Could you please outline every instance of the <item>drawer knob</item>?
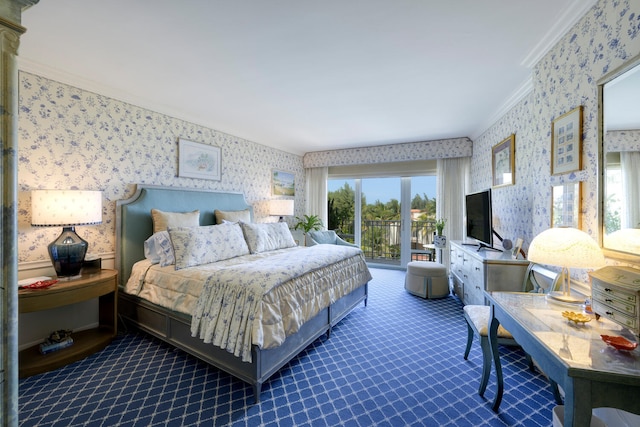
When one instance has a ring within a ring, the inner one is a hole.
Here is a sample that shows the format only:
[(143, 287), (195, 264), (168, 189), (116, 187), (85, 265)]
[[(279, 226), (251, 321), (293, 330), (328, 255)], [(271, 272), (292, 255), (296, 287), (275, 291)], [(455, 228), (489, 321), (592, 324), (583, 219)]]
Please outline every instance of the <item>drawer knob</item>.
[(613, 316), (614, 313), (609, 311), (606, 311), (606, 314), (610, 316)]
[(608, 288), (603, 289), (607, 292), (612, 292), (612, 289)]
[(607, 298), (606, 300), (605, 298), (605, 302), (607, 302), (611, 303), (612, 301), (612, 300)]

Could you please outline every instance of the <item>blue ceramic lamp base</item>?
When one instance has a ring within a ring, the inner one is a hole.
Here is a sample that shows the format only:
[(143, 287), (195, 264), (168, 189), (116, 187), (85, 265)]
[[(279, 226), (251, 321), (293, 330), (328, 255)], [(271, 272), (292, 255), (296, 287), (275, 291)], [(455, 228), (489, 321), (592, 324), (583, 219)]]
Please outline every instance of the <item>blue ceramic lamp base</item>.
[(70, 277), (79, 275), (81, 270), (88, 247), (88, 243), (75, 233), (75, 228), (72, 226), (68, 227), (64, 227), (60, 236), (54, 241), (48, 245), (49, 254), (58, 277)]

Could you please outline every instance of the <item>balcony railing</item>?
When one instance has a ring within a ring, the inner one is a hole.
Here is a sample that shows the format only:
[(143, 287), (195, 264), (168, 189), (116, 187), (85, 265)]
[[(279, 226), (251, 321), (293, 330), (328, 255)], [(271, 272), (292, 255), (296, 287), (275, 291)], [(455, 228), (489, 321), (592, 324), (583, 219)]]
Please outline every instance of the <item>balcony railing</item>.
[[(361, 247), (367, 261), (390, 264), (400, 264), (401, 220), (364, 220), (362, 226)], [(434, 221), (411, 221), (411, 260), (430, 260), (433, 252), (427, 245), (433, 244), (432, 237), (435, 230)], [(351, 242), (354, 241), (353, 227), (349, 223), (350, 227), (341, 226), (339, 234), (342, 238)]]

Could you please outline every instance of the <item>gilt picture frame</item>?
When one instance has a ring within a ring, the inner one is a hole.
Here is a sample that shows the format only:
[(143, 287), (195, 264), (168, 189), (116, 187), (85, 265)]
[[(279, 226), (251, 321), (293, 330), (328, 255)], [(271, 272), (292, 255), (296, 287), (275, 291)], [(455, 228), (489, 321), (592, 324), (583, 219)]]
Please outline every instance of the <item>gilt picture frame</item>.
[(566, 227), (581, 228), (581, 191), (582, 189), (581, 182), (576, 182), (572, 183), (566, 183), (552, 186), (551, 224), (551, 227)]
[(515, 183), (515, 134), (509, 135), (509, 137), (492, 147), (492, 187), (498, 187), (512, 185)]
[(581, 170), (582, 166), (582, 157), (583, 111), (583, 107), (579, 106), (557, 118), (553, 120), (551, 132), (552, 136), (551, 151), (551, 175), (558, 175), (570, 172)]
[(219, 181), (221, 180), (221, 149), (218, 147), (179, 138), (179, 154), (178, 177), (196, 178)]

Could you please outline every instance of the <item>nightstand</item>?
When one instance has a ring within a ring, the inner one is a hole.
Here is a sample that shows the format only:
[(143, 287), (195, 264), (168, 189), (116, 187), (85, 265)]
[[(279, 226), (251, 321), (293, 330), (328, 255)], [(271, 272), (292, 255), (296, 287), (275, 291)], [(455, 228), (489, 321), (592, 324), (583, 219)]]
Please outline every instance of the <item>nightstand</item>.
[[(97, 328), (71, 333), (74, 343), (69, 347), (44, 355), (40, 353), (38, 345), (25, 349), (19, 353), (19, 377), (22, 378), (53, 370), (81, 359), (106, 347), (117, 334), (117, 271), (104, 269), (97, 273), (78, 277), (70, 280), (60, 279), (58, 283), (48, 288), (31, 290), (22, 288), (18, 293), (19, 303), (19, 313), (25, 313), (41, 311), (85, 301), (95, 298), (99, 298), (99, 324)], [(55, 331), (55, 324), (50, 329)]]

